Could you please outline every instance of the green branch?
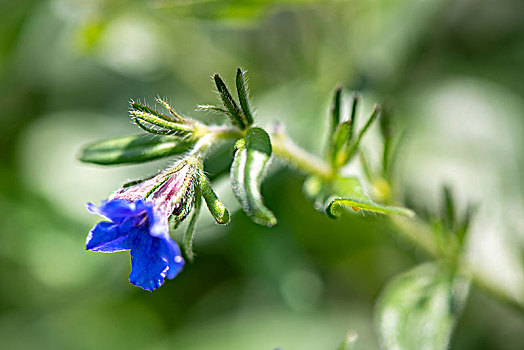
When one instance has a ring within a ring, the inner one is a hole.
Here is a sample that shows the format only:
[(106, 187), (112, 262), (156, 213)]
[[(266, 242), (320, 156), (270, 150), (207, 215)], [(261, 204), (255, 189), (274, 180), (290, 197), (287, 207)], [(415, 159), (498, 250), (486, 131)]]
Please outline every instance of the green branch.
[[(473, 268), (465, 261), (458, 261), (459, 250), (457, 245), (443, 247), (439, 245), (429, 226), (420, 220), (391, 216), (390, 221), (394, 228), (394, 232), (404, 240), (412, 244), (414, 248), (423, 252), (434, 260), (439, 260), (453, 264), (457, 263), (457, 270), (465, 276), (469, 277), (476, 286), (502, 302), (524, 313), (524, 298), (518, 299), (505, 290), (501, 288), (492, 280), (486, 278)], [(274, 155), (280, 158), (303, 173), (320, 177), (326, 180), (331, 180), (336, 175), (336, 171), (325, 161), (303, 149), (293, 142), (284, 131), (276, 130), (270, 134)], [(204, 135), (195, 146), (195, 150), (203, 152), (216, 141), (223, 140), (237, 140), (245, 136), (245, 131), (236, 127), (214, 126), (209, 126), (199, 131)]]

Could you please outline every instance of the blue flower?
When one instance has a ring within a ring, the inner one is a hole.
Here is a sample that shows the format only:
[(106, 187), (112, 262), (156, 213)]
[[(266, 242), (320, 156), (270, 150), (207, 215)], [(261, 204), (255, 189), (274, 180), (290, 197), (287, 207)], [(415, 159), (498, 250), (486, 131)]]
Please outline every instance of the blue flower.
[(200, 169), (200, 162), (195, 158), (188, 157), (177, 163), (171, 168), (149, 179), (119, 190), (112, 195), (98, 207), (92, 204), (88, 204), (88, 211), (102, 216), (110, 220), (97, 223), (90, 232), (86, 240), (86, 249), (91, 251), (111, 253), (121, 251), (130, 250), (131, 258), (131, 273), (128, 279), (132, 284), (151, 291), (160, 287), (166, 278), (172, 279), (180, 272), (184, 265), (179, 246), (169, 235), (169, 217), (178, 222), (182, 221), (191, 211), (194, 200), (195, 173)]
[(90, 232), (86, 240), (86, 249), (98, 252), (111, 253), (121, 251), (130, 250), (131, 258), (131, 272), (129, 278), (130, 283), (150, 291), (159, 288), (163, 283), (165, 278), (173, 279), (183, 268), (184, 262), (178, 244), (169, 237), (168, 229), (163, 218), (164, 213), (155, 210), (153, 203), (140, 199), (133, 202), (124, 199), (114, 198), (102, 202), (99, 207), (88, 203), (88, 210), (93, 213), (101, 215), (110, 220), (98, 223)]

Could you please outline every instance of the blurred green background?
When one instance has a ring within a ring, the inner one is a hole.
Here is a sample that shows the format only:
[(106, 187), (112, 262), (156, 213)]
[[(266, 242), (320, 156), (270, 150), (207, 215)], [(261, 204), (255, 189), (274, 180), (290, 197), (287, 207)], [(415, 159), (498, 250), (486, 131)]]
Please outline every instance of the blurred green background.
[[(379, 217), (348, 214), (336, 221), (314, 211), (301, 192), (303, 176), (274, 162), (273, 171), (262, 187), (267, 204), (280, 220), (273, 230), (257, 226), (237, 211), (227, 227), (214, 226), (208, 213), (203, 214), (197, 228), (195, 247), (199, 257), (177, 277), (152, 294), (128, 284), (129, 258), (127, 253), (105, 255), (84, 251), (85, 235), (99, 219), (86, 213), (85, 202), (97, 203), (127, 180), (153, 173), (170, 163), (168, 159), (143, 165), (107, 168), (81, 164), (75, 158), (81, 145), (99, 138), (137, 133), (128, 116), (130, 98), (152, 103), (156, 96), (166, 97), (180, 112), (215, 123), (221, 118), (193, 111), (196, 105), (216, 102), (210, 75), (218, 71), (231, 84), (237, 66), (247, 68), (252, 98), (261, 125), (281, 120), (298, 144), (320, 154), (331, 92), (337, 83), (362, 93), (365, 113), (375, 101), (387, 102), (405, 136), (399, 171), (401, 187), (429, 206), (437, 201), (441, 184), (449, 183), (463, 205), (471, 198), (481, 204), (468, 241), (468, 260), (516, 298), (524, 295), (524, 20), (524, 2), (517, 0), (426, 0), (314, 1), (112, 0), (5, 0), (0, 3), (0, 222), (0, 349), (300, 349), (334, 349), (349, 329), (359, 334), (358, 349), (378, 349), (372, 318), (375, 299), (388, 279), (423, 260), (418, 252), (397, 238)], [(455, 334), (452, 349), (522, 349), (524, 342), (524, 317), (474, 289)], [(214, 183), (220, 196), (232, 211), (237, 208), (226, 177)], [(373, 156), (373, 135), (366, 140)]]

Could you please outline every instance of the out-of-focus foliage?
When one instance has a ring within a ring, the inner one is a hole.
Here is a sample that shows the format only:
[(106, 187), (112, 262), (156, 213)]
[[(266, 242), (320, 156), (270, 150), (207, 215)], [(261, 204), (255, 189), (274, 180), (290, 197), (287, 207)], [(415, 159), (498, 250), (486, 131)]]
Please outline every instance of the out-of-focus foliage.
[[(108, 349), (131, 348), (162, 349), (335, 349), (349, 328), (358, 334), (357, 349), (379, 348), (371, 317), (374, 302), (382, 287), (393, 276), (422, 262), (421, 255), (383, 230), (382, 217), (345, 214), (336, 222), (315, 211), (302, 195), (301, 176), (274, 163), (262, 187), (265, 203), (280, 221), (271, 229), (256, 225), (237, 210), (228, 226), (216, 226), (207, 211), (202, 211), (193, 248), (197, 256), (176, 279), (152, 294), (130, 287), (126, 278), (130, 263), (125, 253), (101, 258), (84, 250), (85, 235), (97, 219), (85, 213), (84, 202), (101, 200), (127, 180), (148, 176), (169, 163), (158, 161), (138, 166), (104, 168), (80, 164), (75, 158), (83, 144), (94, 140), (137, 133), (128, 116), (128, 100), (147, 100), (166, 95), (179, 112), (218, 122), (223, 116), (193, 111), (198, 103), (215, 103), (211, 78), (212, 72), (226, 73), (240, 65), (249, 72), (252, 103), (261, 124), (282, 121), (298, 144), (321, 155), (332, 89), (340, 82), (349, 90), (360, 90), (363, 111), (369, 111), (374, 100), (386, 103), (396, 132), (404, 131), (395, 180), (405, 185), (420, 203), (438, 203), (442, 183), (451, 184), (459, 204), (472, 200), (481, 204), (466, 241), (466, 260), (517, 298), (524, 296), (523, 248), (524, 146), (523, 98), (524, 6), (519, 0), (476, 0), (442, 1), (428, 0), (251, 2), (229, 1), (22, 0), (0, 2), (0, 103), (2, 107), (0, 135), (0, 344), (7, 349)], [(523, 317), (473, 289), (457, 328), (451, 349), (520, 349), (523, 343)], [(229, 209), (239, 208), (227, 182), (216, 176), (214, 187)], [(363, 146), (376, 146), (379, 130), (373, 126)], [(220, 157), (231, 158), (230, 148), (215, 150)], [(235, 86), (235, 81), (226, 79), (227, 86)], [(381, 155), (370, 152), (371, 161)], [(381, 186), (365, 189), (370, 194)]]
[(468, 292), (468, 282), (443, 269), (437, 265), (429, 264), (419, 266), (395, 278), (385, 289), (377, 306), (377, 318), (380, 340), (385, 349), (418, 349), (422, 348), (435, 349), (448, 349), (453, 329), (466, 300)]

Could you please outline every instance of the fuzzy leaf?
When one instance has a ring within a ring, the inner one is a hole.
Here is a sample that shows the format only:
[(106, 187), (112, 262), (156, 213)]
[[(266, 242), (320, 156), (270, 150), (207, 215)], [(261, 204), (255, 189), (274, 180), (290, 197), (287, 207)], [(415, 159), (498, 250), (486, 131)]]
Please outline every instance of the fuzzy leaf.
[(349, 118), (350, 124), (350, 129), (348, 137), (348, 141), (352, 139), (355, 128), (355, 124), (359, 99), (359, 95), (355, 92), (352, 97), (352, 101), (350, 119)]
[[(175, 122), (158, 116), (158, 115), (145, 112), (138, 110), (134, 110), (130, 112), (133, 116), (133, 119), (143, 122), (145, 122), (165, 130), (165, 132), (170, 132), (176, 133), (180, 135), (188, 134), (194, 131), (194, 127), (190, 125), (182, 123)], [(141, 128), (145, 125), (142, 123)], [(150, 130), (144, 129), (148, 132)]]
[(94, 142), (89, 144), (82, 149), (79, 158), (83, 162), (105, 165), (133, 163), (137, 163), (144, 162), (185, 152), (194, 144), (189, 140), (183, 140), (177, 137), (169, 136), (161, 136), (140, 134), (136, 135), (113, 138)]
[(139, 103), (135, 101), (131, 101), (131, 107), (133, 111), (137, 111), (149, 114), (151, 114), (165, 120), (170, 121), (176, 121), (171, 117), (167, 116), (143, 104)]
[(359, 180), (354, 177), (337, 177), (331, 181), (327, 182), (317, 177), (312, 176), (307, 179), (304, 184), (304, 189), (305, 193), (313, 202), (315, 207), (318, 211), (325, 212), (329, 217), (336, 218), (341, 214), (341, 207), (349, 208), (356, 212), (361, 210), (383, 214), (413, 216), (413, 212), (408, 209), (377, 204), (370, 199), (363, 190)]
[(193, 249), (194, 234), (198, 217), (200, 212), (202, 199), (200, 187), (199, 189), (198, 186), (195, 189), (195, 196), (194, 205), (191, 216), (185, 231), (183, 238), (183, 245), (185, 254), (189, 261), (193, 262), (195, 255)]
[(444, 269), (435, 263), (429, 263), (417, 267), (398, 276), (389, 283), (381, 294), (376, 310), (377, 325), (383, 349), (390, 350), (396, 349), (415, 350), (421, 349), (434, 350), (446, 350), (449, 346), (453, 329), (457, 319), (467, 298), (469, 284), (467, 280)]
[(217, 223), (220, 224), (225, 224), (229, 223), (230, 218), (229, 213), (226, 207), (221, 203), (216, 194), (210, 185), (208, 179), (203, 173), (199, 173), (199, 183), (202, 194), (206, 202), (207, 207)]
[(235, 154), (231, 169), (231, 179), (234, 194), (240, 203), (244, 211), (251, 217), (253, 221), (261, 225), (274, 226), (277, 221), (274, 215), (263, 203), (260, 191), (260, 186), (265, 172), (272, 154), (272, 148), (269, 136), (262, 128), (250, 128), (247, 133), (245, 139), (237, 141)]
[(253, 123), (253, 117), (250, 109), (248, 99), (249, 101), (248, 94), (247, 85), (244, 80), (244, 72), (239, 68), (237, 69), (236, 84), (240, 105), (244, 114), (245, 118), (246, 125), (249, 126)]
[[(360, 131), (355, 141), (353, 141), (341, 165), (346, 164), (356, 152), (364, 135), (365, 135), (373, 123), (374, 123), (378, 116), (380, 111), (380, 106), (375, 104), (373, 111), (371, 115), (364, 126)], [(353, 135), (354, 125), (354, 119), (351, 122), (352, 128), (351, 126), (349, 138), (352, 139)], [(358, 99), (354, 99), (354, 107), (356, 104)], [(352, 118), (354, 118), (354, 110), (352, 113)]]
[(336, 129), (342, 119), (341, 113), (342, 97), (342, 92), (343, 90), (341, 86), (339, 86), (335, 89), (331, 110), (331, 114), (330, 125), (331, 133), (333, 133)]
[(228, 90), (225, 84), (219, 75), (215, 73), (214, 80), (222, 101), (224, 106), (228, 112), (228, 115), (233, 125), (235, 125), (242, 129), (246, 129), (249, 124), (242, 112)]
[(343, 156), (345, 148), (349, 139), (350, 126), (350, 122), (346, 121), (338, 125), (335, 130), (332, 137), (332, 146), (330, 156), (331, 163), (333, 167), (337, 167), (337, 164), (340, 163), (340, 157)]

